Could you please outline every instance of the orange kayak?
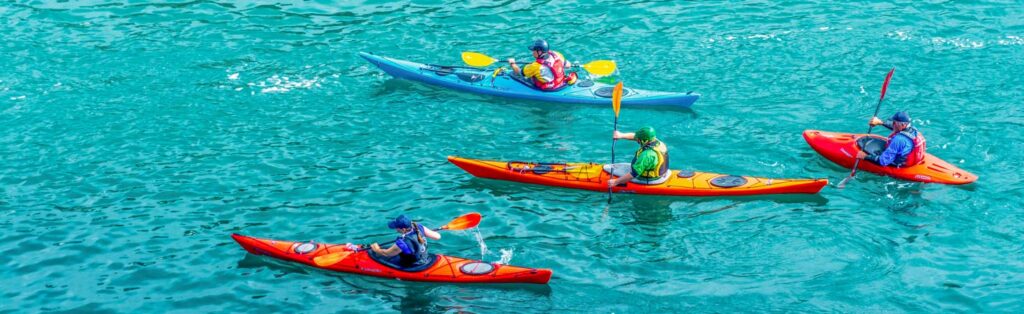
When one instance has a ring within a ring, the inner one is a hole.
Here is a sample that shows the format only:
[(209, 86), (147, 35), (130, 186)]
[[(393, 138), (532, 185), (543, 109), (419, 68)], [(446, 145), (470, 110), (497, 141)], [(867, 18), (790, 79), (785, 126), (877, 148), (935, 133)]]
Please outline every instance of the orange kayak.
[[(921, 163), (907, 167), (888, 167), (864, 161), (858, 163), (858, 169), (881, 175), (888, 176), (904, 180), (931, 183), (951, 184), (955, 185), (972, 183), (977, 180), (977, 176), (959, 168), (932, 155), (926, 153)], [(868, 150), (880, 150), (885, 148), (886, 138), (878, 135), (858, 134), (829, 132), (814, 130), (804, 130), (803, 135), (808, 144), (816, 151), (827, 159), (845, 168), (852, 168), (854, 163), (857, 152), (862, 150), (861, 145), (870, 145)]]
[[(817, 193), (828, 183), (827, 179), (777, 179), (672, 170), (667, 181), (659, 184), (642, 184), (630, 182), (623, 186), (615, 187), (613, 192), (657, 195), (684, 196), (739, 196), (772, 194)], [(448, 161), (477, 177), (559, 187), (607, 192), (607, 182), (611, 175), (602, 169), (604, 165), (593, 163), (550, 163), (480, 160), (449, 156)]]
[(548, 269), (528, 268), (504, 265), (436, 254), (433, 263), (414, 271), (405, 271), (390, 267), (374, 259), (367, 250), (358, 250), (332, 265), (322, 267), (315, 264), (313, 259), (319, 256), (351, 250), (343, 244), (328, 244), (308, 242), (297, 242), (263, 239), (236, 234), (232, 234), (232, 238), (247, 251), (256, 255), (264, 255), (279, 259), (308, 265), (314, 267), (333, 271), (412, 281), (462, 283), (524, 283), (547, 284), (553, 272)]

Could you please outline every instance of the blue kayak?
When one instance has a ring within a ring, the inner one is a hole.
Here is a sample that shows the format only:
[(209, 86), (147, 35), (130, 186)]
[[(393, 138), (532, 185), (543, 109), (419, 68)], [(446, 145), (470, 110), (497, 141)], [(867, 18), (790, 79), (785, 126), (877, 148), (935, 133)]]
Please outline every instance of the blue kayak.
[[(613, 86), (585, 79), (581, 79), (575, 84), (552, 91), (544, 91), (534, 88), (531, 83), (516, 75), (503, 74), (492, 77), (493, 70), (459, 66), (446, 66), (418, 63), (380, 56), (363, 52), (359, 55), (392, 76), (468, 92), (522, 99), (567, 103), (610, 105)], [(621, 105), (626, 106), (688, 108), (699, 98), (699, 94), (650, 91), (624, 87)]]

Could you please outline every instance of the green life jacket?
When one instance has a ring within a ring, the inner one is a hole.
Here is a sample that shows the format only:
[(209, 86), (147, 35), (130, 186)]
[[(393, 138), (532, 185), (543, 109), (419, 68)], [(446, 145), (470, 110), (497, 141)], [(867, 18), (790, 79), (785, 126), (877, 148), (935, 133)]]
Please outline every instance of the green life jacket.
[(654, 180), (662, 177), (669, 172), (669, 162), (667, 146), (658, 140), (654, 139), (641, 147), (637, 150), (633, 159), (630, 165), (635, 165), (641, 153), (647, 150), (653, 150), (657, 155), (657, 166), (652, 169), (646, 169), (635, 176), (640, 179)]

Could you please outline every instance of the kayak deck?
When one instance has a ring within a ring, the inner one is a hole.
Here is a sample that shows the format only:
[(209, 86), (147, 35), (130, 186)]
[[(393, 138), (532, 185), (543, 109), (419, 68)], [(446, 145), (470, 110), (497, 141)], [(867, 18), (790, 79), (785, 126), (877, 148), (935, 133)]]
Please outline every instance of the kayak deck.
[[(858, 169), (885, 176), (911, 181), (957, 185), (975, 182), (978, 177), (931, 154), (926, 153), (921, 163), (912, 166), (899, 168), (882, 166), (868, 161), (862, 161), (858, 163)], [(867, 136), (883, 140), (887, 138), (877, 135), (828, 132), (816, 130), (804, 130), (803, 137), (814, 150), (827, 159), (843, 167), (851, 169), (855, 162), (855, 155), (861, 150), (858, 140)]]
[[(655, 195), (690, 196), (737, 196), (770, 194), (817, 193), (828, 183), (827, 179), (778, 179), (743, 176), (734, 176), (703, 172), (692, 172), (672, 170), (668, 181), (660, 184), (650, 185), (631, 182), (613, 189), (617, 193), (629, 193)], [(448, 161), (477, 177), (526, 183), (603, 192), (607, 191), (607, 181), (612, 177), (603, 168), (603, 164), (589, 163), (542, 163), (530, 162), (479, 160), (449, 156)]]
[(550, 269), (528, 268), (505, 265), (442, 255), (438, 254), (433, 264), (420, 271), (406, 272), (379, 263), (372, 258), (366, 250), (360, 250), (349, 255), (335, 264), (321, 267), (314, 264), (314, 258), (333, 253), (351, 251), (343, 244), (329, 244), (309, 242), (296, 242), (256, 238), (232, 233), (232, 238), (247, 251), (256, 255), (266, 255), (277, 259), (304, 264), (314, 267), (333, 271), (412, 281), (463, 283), (519, 283), (546, 284), (552, 275)]
[[(553, 91), (544, 91), (528, 86), (507, 73), (493, 76), (493, 70), (459, 66), (447, 66), (426, 64), (396, 59), (360, 52), (360, 56), (392, 76), (463, 91), (496, 96), (540, 101), (585, 104), (610, 105), (613, 86), (589, 80), (583, 80), (572, 85)], [(698, 94), (653, 91), (625, 88), (623, 92), (622, 105), (627, 106), (662, 107), (688, 108), (699, 98)]]

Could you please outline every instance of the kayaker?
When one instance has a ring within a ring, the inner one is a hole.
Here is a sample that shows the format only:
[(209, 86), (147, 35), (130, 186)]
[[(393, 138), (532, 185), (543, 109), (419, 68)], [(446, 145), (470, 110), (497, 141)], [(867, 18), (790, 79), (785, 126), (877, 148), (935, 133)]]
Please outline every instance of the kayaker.
[(613, 139), (620, 139), (635, 140), (640, 146), (630, 164), (630, 172), (623, 175), (617, 178), (608, 180), (608, 186), (612, 187), (620, 185), (630, 181), (637, 183), (656, 184), (664, 182), (669, 173), (669, 159), (667, 146), (657, 139), (655, 129), (649, 126), (645, 126), (633, 133), (622, 133), (616, 130), (613, 134)]
[(911, 118), (907, 113), (902, 111), (895, 113), (889, 121), (882, 121), (878, 117), (874, 117), (868, 122), (872, 126), (881, 125), (893, 131), (888, 137), (888, 139), (885, 150), (878, 154), (869, 154), (862, 151), (858, 152), (857, 157), (883, 166), (897, 167), (910, 166), (920, 163), (923, 159), (925, 154), (926, 142), (924, 137), (915, 127), (911, 126)]
[(521, 69), (516, 63), (513, 57), (507, 60), (515, 73), (519, 74), (533, 82), (534, 86), (542, 90), (555, 90), (567, 85), (575, 84), (577, 77), (576, 73), (565, 74), (565, 70), (572, 67), (571, 63), (565, 59), (561, 53), (549, 49), (548, 43), (542, 39), (538, 39), (533, 44), (528, 47), (532, 52), (535, 61), (527, 65)]
[(439, 240), (442, 236), (435, 231), (413, 222), (404, 215), (400, 215), (392, 221), (388, 223), (388, 228), (396, 230), (400, 234), (393, 245), (387, 249), (382, 249), (377, 242), (370, 245), (373, 252), (381, 256), (391, 258), (391, 263), (403, 268), (408, 268), (420, 266), (432, 260), (431, 256), (427, 253), (427, 241), (423, 238), (428, 238), (432, 240)]

